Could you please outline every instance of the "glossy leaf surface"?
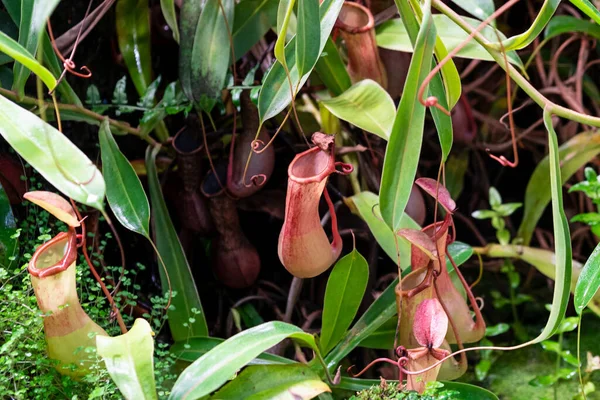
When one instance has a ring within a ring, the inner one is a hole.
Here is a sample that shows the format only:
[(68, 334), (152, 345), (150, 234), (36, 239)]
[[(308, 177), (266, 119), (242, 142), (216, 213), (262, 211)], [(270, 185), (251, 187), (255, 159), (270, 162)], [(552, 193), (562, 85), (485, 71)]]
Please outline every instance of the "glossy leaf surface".
[(589, 257), (584, 266), (579, 277), (574, 293), (574, 304), (576, 310), (580, 315), (596, 294), (600, 286), (600, 244), (598, 244)]
[(415, 175), (421, 149), (425, 115), (425, 107), (419, 102), (418, 93), (421, 84), (429, 72), (432, 61), (436, 32), (430, 13), (423, 16), (423, 20), (415, 46), (416, 50), (413, 55), (395, 120), (386, 151), (381, 182), (380, 201), (381, 214), (384, 220), (393, 231), (399, 230), (403, 213), (408, 201)]
[[(529, 245), (535, 228), (545, 209), (551, 198), (550, 187), (548, 184), (550, 174), (549, 171), (549, 158), (545, 157), (538, 165), (532, 174), (526, 189), (524, 203), (524, 213), (522, 221), (517, 233), (517, 237), (522, 238), (524, 245)], [(560, 166), (561, 170), (562, 183), (564, 184), (574, 173), (600, 153), (600, 134), (591, 132), (584, 132), (573, 137), (559, 147), (559, 156), (562, 161)]]
[(314, 70), (330, 92), (335, 96), (339, 96), (351, 87), (352, 83), (344, 63), (334, 42), (329, 37), (324, 47), (322, 56), (318, 58)]
[(600, 12), (597, 7), (592, 4), (589, 0), (570, 0), (572, 4), (573, 4), (578, 8), (586, 15), (593, 20), (595, 23), (600, 24)]
[[(290, 103), (292, 99), (292, 95), (285, 70), (280, 63), (274, 63), (263, 80), (263, 87), (259, 96), (258, 105), (260, 121), (263, 122), (275, 116), (287, 107)], [(324, 0), (320, 6), (320, 36), (319, 55), (322, 51), (332, 30), (342, 5), (343, 0)], [(295, 43), (296, 39), (294, 37), (288, 44), (285, 49), (285, 57), (289, 72), (290, 78), (294, 87), (301, 87), (306, 81), (314, 65), (307, 71), (303, 77), (299, 76), (295, 58)]]
[(0, 95), (0, 133), (11, 146), (49, 182), (65, 195), (80, 203), (102, 210), (105, 191), (105, 184), (101, 173), (85, 154), (60, 132), (33, 114)]
[(177, 16), (175, 8), (175, 0), (160, 0), (161, 10), (168, 25), (173, 32), (173, 39), (179, 44), (180, 38), (179, 28), (177, 22)]
[(320, 30), (318, 28), (320, 23), (319, 14), (319, 0), (298, 0), (297, 21), (296, 48), (296, 65), (300, 77), (311, 71), (318, 59), (321, 47), (320, 44)]
[[(297, 391), (301, 387), (321, 389), (321, 391), (329, 391), (328, 387), (320, 378), (318, 374), (305, 365), (299, 364), (294, 364), (290, 365), (266, 365), (250, 366), (245, 369), (232, 381), (227, 384), (210, 398), (215, 400), (220, 399), (270, 399), (275, 398), (280, 399), (311, 399), (318, 394), (311, 390), (303, 391)], [(293, 393), (297, 396), (293, 398)]]
[[(148, 147), (146, 154), (146, 165), (152, 209), (153, 227), (156, 246), (167, 268), (171, 284), (172, 290), (177, 293), (172, 299), (171, 306), (168, 311), (168, 320), (173, 339), (177, 341), (183, 341), (192, 336), (208, 336), (208, 329), (198, 292), (187, 260), (170, 217), (162, 192), (158, 178), (155, 161), (159, 148)], [(164, 294), (169, 290), (165, 271), (159, 266), (162, 287)]]
[(545, 0), (541, 7), (539, 9), (538, 14), (529, 28), (521, 34), (514, 36), (502, 41), (502, 46), (492, 46), (499, 50), (507, 51), (512, 50), (519, 50), (528, 46), (538, 37), (552, 17), (560, 4), (560, 0)]
[(330, 112), (339, 118), (376, 135), (388, 141), (393, 126), (396, 112), (394, 103), (388, 93), (377, 82), (367, 79), (358, 82), (339, 96), (325, 100), (321, 102)]
[[(0, 31), (0, 52), (4, 53), (22, 64), (18, 66), (20, 71), (24, 65), (26, 67), (40, 77), (40, 78), (49, 89), (52, 90), (56, 87), (57, 83), (56, 79), (53, 74), (40, 64), (31, 53), (17, 42), (4, 33)], [(13, 79), (13, 87), (15, 86), (17, 81)], [(21, 89), (21, 97), (25, 94)]]
[(129, 161), (121, 152), (110, 130), (109, 121), (105, 119), (100, 127), (99, 134), (103, 173), (107, 186), (106, 193), (108, 202), (115, 215), (121, 224), (127, 228), (144, 236), (150, 240), (149, 226), (150, 214), (149, 203), (141, 183), (135, 171)]
[(492, 14), (495, 10), (494, 1), (492, 0), (453, 0), (451, 1), (460, 7), (460, 8), (481, 20), (484, 20)]
[(150, 45), (150, 13), (147, 0), (119, 0), (116, 5), (116, 24), (119, 47), (125, 63), (126, 64), (138, 94), (143, 94), (152, 81), (152, 65)]
[(100, 335), (96, 336), (97, 353), (104, 361), (111, 377), (125, 398), (129, 399), (152, 400), (158, 398), (156, 392), (153, 361), (154, 351), (154, 342), (151, 328), (146, 320), (138, 318), (131, 329), (125, 334), (114, 337)]
[(369, 276), (369, 268), (367, 260), (355, 249), (339, 260), (334, 267), (328, 279), (325, 295), (323, 311), (320, 344), (323, 353), (326, 354), (334, 347), (344, 334), (356, 315), (364, 294)]
[[(31, 54), (35, 55), (37, 51), (39, 40), (46, 26), (46, 22), (59, 2), (59, 0), (22, 0), (19, 27), (19, 36), (18, 43)], [(31, 70), (37, 75), (38, 71), (22, 61), (15, 58), (18, 62), (13, 66), (13, 89), (20, 97), (24, 96), (24, 87)], [(50, 86), (42, 76), (40, 77), (52, 91)]]
[(278, 0), (243, 0), (235, 5), (234, 20), (232, 31), (232, 37), (234, 45), (236, 62), (245, 54), (269, 31), (271, 27), (276, 25)]
[(170, 399), (196, 399), (211, 393), (233, 377), (235, 373), (261, 353), (283, 340), (289, 338), (296, 340), (301, 344), (310, 347), (318, 353), (318, 349), (312, 335), (304, 332), (296, 326), (277, 321), (272, 321), (239, 333), (217, 346), (201, 357), (183, 371), (177, 380), (171, 392)]

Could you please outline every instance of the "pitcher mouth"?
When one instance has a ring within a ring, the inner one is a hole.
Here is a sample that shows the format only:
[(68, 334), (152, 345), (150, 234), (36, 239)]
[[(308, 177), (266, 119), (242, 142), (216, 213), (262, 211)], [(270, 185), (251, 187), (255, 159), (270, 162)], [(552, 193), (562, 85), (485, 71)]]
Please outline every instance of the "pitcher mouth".
[[(74, 229), (70, 228), (68, 232), (61, 232), (49, 241), (40, 246), (33, 255), (28, 266), (28, 270), (31, 275), (40, 278), (54, 275), (64, 271), (77, 260), (77, 236)], [(51, 260), (48, 264), (50, 265), (39, 268), (37, 267), (38, 263), (42, 263), (41, 257), (45, 255), (52, 258), (52, 254), (44, 254), (54, 247), (58, 247), (62, 244), (64, 244), (64, 248), (62, 256), (58, 261)]]

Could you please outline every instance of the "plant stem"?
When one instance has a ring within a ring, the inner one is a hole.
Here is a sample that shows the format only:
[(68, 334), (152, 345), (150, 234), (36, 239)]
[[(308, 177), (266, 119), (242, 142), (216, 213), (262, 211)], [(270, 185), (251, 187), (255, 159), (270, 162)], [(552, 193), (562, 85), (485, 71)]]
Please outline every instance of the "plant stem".
[[(502, 68), (509, 73), (510, 77), (528, 94), (530, 98), (542, 108), (547, 108), (550, 113), (583, 124), (600, 127), (600, 118), (580, 113), (554, 103), (541, 94), (537, 89), (530, 84), (528, 80), (517, 71), (510, 63), (506, 63), (501, 52), (491, 47), (491, 43), (480, 33), (476, 33), (472, 36), (479, 44), (483, 46), (499, 65)], [(469, 34), (473, 33), (476, 30), (458, 14), (440, 0), (433, 0), (432, 5), (439, 11), (446, 16)]]
[[(48, 102), (38, 102), (38, 99), (26, 96), (20, 99), (18, 97), (16, 93), (8, 89), (0, 88), (0, 94), (15, 102), (26, 105), (32, 105), (40, 107), (40, 109), (47, 107), (53, 107), (53, 104)], [(99, 114), (80, 106), (76, 105), (57, 103), (59, 110), (64, 111), (70, 111), (92, 119), (101, 123), (106, 117), (103, 115)], [(149, 143), (154, 145), (156, 144), (155, 140), (147, 136), (141, 135), (139, 128), (135, 128), (128, 124), (120, 121), (109, 118), (109, 124), (113, 127), (124, 132), (137, 136), (145, 140)]]

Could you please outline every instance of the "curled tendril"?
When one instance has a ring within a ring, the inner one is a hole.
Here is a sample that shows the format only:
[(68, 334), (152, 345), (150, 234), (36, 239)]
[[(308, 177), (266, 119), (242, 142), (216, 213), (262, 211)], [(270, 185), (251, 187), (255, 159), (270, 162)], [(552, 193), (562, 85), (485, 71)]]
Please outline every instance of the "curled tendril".
[(244, 182), (244, 186), (247, 187), (257, 186), (261, 186), (265, 184), (267, 180), (267, 176), (264, 174), (259, 174), (252, 176), (250, 179), (251, 184), (248, 184)]
[(475, 299), (477, 303), (479, 310), (482, 310), (484, 308), (485, 304), (485, 302), (483, 298), (481, 297), (476, 297)]
[(82, 73), (75, 71), (76, 65), (71, 59), (66, 59), (63, 63), (64, 68), (70, 73), (75, 76), (86, 79), (91, 77), (93, 75), (92, 74), (88, 67), (84, 65), (84, 66), (80, 67), (80, 71), (84, 71)]
[[(343, 175), (347, 175), (353, 172), (354, 168), (352, 164), (341, 162), (335, 162), (336, 171), (335, 172)], [(341, 170), (338, 170), (337, 167), (341, 167)]]
[(254, 139), (251, 143), (251, 147), (253, 152), (259, 154), (266, 149), (266, 145), (263, 140), (258, 139)]
[(518, 165), (518, 161), (516, 159), (514, 162), (507, 159), (504, 155), (498, 156), (491, 154), (491, 150), (489, 148), (485, 150), (491, 158), (498, 162), (503, 166), (506, 167), (510, 167), (514, 168)]

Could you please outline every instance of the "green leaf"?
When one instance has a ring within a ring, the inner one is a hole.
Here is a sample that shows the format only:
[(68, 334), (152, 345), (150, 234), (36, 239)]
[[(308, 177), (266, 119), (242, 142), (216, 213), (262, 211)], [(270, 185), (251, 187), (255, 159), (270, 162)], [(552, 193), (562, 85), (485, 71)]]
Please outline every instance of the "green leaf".
[(152, 64), (150, 47), (150, 14), (147, 0), (118, 0), (116, 7), (116, 24), (119, 48), (137, 91), (141, 95), (145, 92), (148, 86), (152, 81)]
[[(235, 2), (231, 0), (208, 0), (204, 2), (188, 0), (184, 2), (181, 12), (181, 39), (179, 68), (181, 84), (188, 98), (204, 111), (209, 112), (220, 97), (225, 83), (231, 56), (228, 26), (234, 22), (234, 8)], [(225, 13), (221, 12), (221, 4)]]
[(7, 269), (13, 262), (9, 259), (16, 255), (17, 245), (17, 239), (13, 237), (17, 231), (16, 226), (16, 221), (14, 217), (8, 197), (6, 192), (0, 183), (0, 268)]
[(97, 352), (103, 359), (111, 377), (125, 398), (132, 399), (154, 400), (158, 398), (156, 393), (153, 362), (154, 344), (151, 327), (146, 320), (138, 318), (131, 329), (126, 333), (116, 337), (97, 335), (96, 340)]
[(482, 220), (484, 219), (488, 219), (492, 218), (497, 217), (498, 213), (492, 210), (475, 210), (471, 215), (473, 218)]
[[(192, 337), (183, 342), (177, 342), (173, 344), (169, 350), (178, 360), (185, 361), (191, 363), (193, 362), (212, 349), (226, 340), (213, 337)], [(279, 356), (268, 353), (261, 353), (253, 360), (248, 365), (276, 364), (293, 364), (295, 361)]]
[(428, 6), (426, 9), (415, 47), (398, 110), (386, 151), (381, 182), (380, 201), (380, 206), (383, 219), (395, 232), (399, 229), (400, 221), (408, 201), (415, 176), (421, 149), (424, 125), (425, 107), (419, 102), (418, 93), (420, 86), (429, 72), (432, 61), (436, 32)]
[[(40, 77), (49, 90), (53, 90), (57, 84), (56, 78), (52, 75), (53, 74), (40, 64), (30, 52), (3, 32), (0, 31), (0, 51), (6, 54), (14, 59), (22, 65), (15, 63), (15, 69), (18, 65), (21, 72), (22, 66), (26, 67)], [(16, 76), (13, 77), (13, 88), (17, 86)], [(19, 96), (24, 96), (24, 89), (21, 88)]]
[(488, 17), (493, 14), (495, 10), (494, 1), (492, 0), (453, 0), (451, 1), (457, 5), (465, 11), (476, 17), (480, 20), (484, 20)]
[(290, 338), (295, 340), (301, 344), (310, 347), (320, 356), (319, 350), (312, 335), (304, 332), (296, 326), (277, 321), (272, 321), (239, 333), (220, 344), (201, 357), (184, 370), (176, 381), (169, 398), (175, 400), (196, 399), (209, 394), (220, 387), (224, 383), (233, 377), (235, 373), (264, 351), (270, 348), (285, 339)]
[[(549, 168), (548, 157), (545, 157), (538, 165), (532, 174), (526, 189), (524, 204), (524, 216), (518, 231), (517, 236), (523, 240), (523, 244), (527, 245), (530, 243), (535, 227), (551, 198), (549, 182)], [(561, 174), (563, 184), (582, 167), (600, 153), (600, 134), (592, 132), (584, 132), (573, 137), (563, 144), (559, 149), (559, 154), (561, 161)]]
[(369, 268), (367, 260), (355, 249), (339, 260), (334, 267), (328, 279), (324, 300), (320, 346), (324, 354), (328, 353), (338, 342), (354, 319), (363, 297), (369, 276)]
[(588, 0), (570, 0), (572, 4), (573, 4), (578, 8), (586, 15), (592, 19), (595, 23), (600, 24), (600, 13), (596, 7)]
[(110, 130), (109, 122), (105, 118), (100, 127), (99, 134), (102, 162), (102, 170), (107, 186), (106, 193), (108, 202), (116, 217), (123, 226), (146, 237), (150, 240), (149, 228), (150, 212), (149, 203), (141, 183), (135, 171), (127, 159), (121, 152)]
[(365, 79), (357, 83), (340, 95), (330, 99), (322, 100), (321, 103), (333, 114), (339, 118), (367, 131), (375, 134), (383, 139), (388, 140), (393, 126), (396, 112), (394, 102), (386, 91), (376, 82), (369, 79)]
[[(146, 165), (150, 195), (152, 204), (153, 227), (156, 246), (167, 268), (172, 289), (177, 294), (172, 297), (171, 306), (167, 313), (170, 328), (174, 341), (183, 341), (192, 336), (208, 336), (208, 330), (199, 295), (187, 260), (170, 217), (168, 209), (164, 200), (156, 169), (155, 160), (160, 147), (153, 148), (149, 146), (146, 152)], [(163, 293), (168, 293), (168, 282), (163, 268), (159, 268)]]
[[(228, 383), (210, 398), (215, 400), (226, 399), (271, 399), (275, 398), (280, 399), (276, 395), (280, 393), (288, 393), (289, 389), (297, 388), (301, 384), (311, 384), (318, 381), (321, 385), (315, 385), (329, 392), (328, 386), (320, 380), (318, 374), (311, 370), (308, 366), (300, 364), (293, 365), (264, 365), (250, 366), (245, 369), (232, 381)], [(295, 393), (299, 399), (311, 399), (317, 394), (314, 394), (310, 397), (303, 397), (299, 393)]]
[[(46, 22), (59, 2), (59, 0), (21, 0), (21, 8), (19, 26), (19, 37), (18, 42), (26, 51), (32, 55), (36, 53), (41, 34), (45, 31)], [(56, 85), (52, 86), (39, 73), (39, 69), (33, 67), (29, 64), (9, 53), (6, 53), (17, 61), (13, 68), (13, 73), (14, 77), (13, 84), (13, 89), (20, 97), (24, 97), (24, 86), (30, 74), (29, 69), (41, 78), (52, 91)], [(1, 48), (0, 51), (5, 51)], [(33, 60), (36, 57), (32, 56)]]
[(486, 327), (485, 334), (486, 337), (491, 337), (500, 335), (510, 330), (510, 325), (506, 323), (499, 323), (499, 324), (491, 326)]
[(283, 66), (284, 70), (288, 70), (285, 51), (285, 42), (286, 42), (288, 26), (293, 13), (293, 9), (295, 4), (295, 0), (281, 0), (279, 4), (277, 15), (277, 39), (274, 48), (274, 55), (278, 62)]
[(100, 172), (87, 156), (60, 132), (30, 112), (22, 108), (0, 95), (0, 133), (9, 144), (34, 168), (49, 182), (65, 195), (80, 203), (102, 210), (105, 191), (105, 183)]
[[(280, 63), (274, 63), (263, 80), (262, 89), (259, 96), (258, 106), (261, 123), (273, 117), (281, 112), (285, 107), (289, 105), (292, 99), (292, 95), (285, 70)], [(319, 52), (321, 54), (337, 18), (343, 2), (342, 0), (323, 0), (320, 6), (320, 41)], [(289, 70), (290, 78), (294, 87), (300, 88), (306, 81), (314, 65), (306, 72), (304, 76), (299, 76), (295, 58), (295, 37), (286, 45), (285, 54), (285, 58)]]
[(312, 70), (316, 63), (321, 51), (320, 40), (320, 33), (318, 28), (320, 23), (319, 16), (319, 0), (298, 0), (298, 12), (296, 42), (296, 64), (300, 78)]
[(583, 214), (578, 214), (571, 218), (570, 222), (581, 222), (590, 225), (595, 225), (600, 224), (600, 214), (596, 213), (581, 213)]
[(236, 61), (246, 54), (271, 28), (271, 26), (276, 25), (278, 0), (243, 0), (235, 5), (234, 19), (232, 36), (234, 45)]
[(492, 42), (490, 46), (497, 50), (501, 51), (503, 46), (504, 51), (517, 50), (523, 49), (533, 42), (541, 33), (552, 17), (560, 4), (560, 0), (545, 0), (539, 11), (539, 12), (535, 19), (527, 31), (521, 34), (513, 36), (507, 39), (502, 41), (502, 46), (498, 45), (496, 38), (496, 43)]
[(577, 284), (574, 293), (574, 303), (577, 313), (580, 314), (590, 302), (600, 287), (600, 244), (598, 244), (586, 262), (577, 281)]
[(512, 215), (516, 210), (522, 207), (522, 203), (506, 203), (498, 206), (495, 209), (500, 215), (505, 217), (508, 216)]
[(330, 37), (328, 38), (322, 53), (317, 62), (314, 69), (318, 76), (330, 92), (335, 96), (339, 96), (352, 86), (352, 82), (344, 63), (335, 44)]
[[(397, 240), (400, 259), (400, 265), (403, 271), (410, 266), (411, 258), (411, 244), (405, 239), (396, 235), (382, 219), (379, 212), (378, 202), (379, 202), (378, 196), (372, 192), (364, 191), (346, 199), (346, 203), (353, 213), (359, 215), (367, 224), (371, 232), (378, 243), (394, 263), (398, 263), (398, 257), (396, 245)], [(420, 226), (405, 213), (401, 220), (401, 228), (420, 229)]]
[(179, 29), (177, 23), (177, 16), (175, 8), (175, 0), (160, 0), (161, 9), (166, 22), (172, 31), (174, 39), (178, 44), (180, 40), (180, 36)]
[(600, 27), (598, 24), (572, 16), (566, 15), (560, 15), (552, 18), (546, 27), (544, 33), (544, 42), (562, 34), (570, 33), (571, 34), (576, 32), (585, 34), (595, 38), (600, 38)]
[[(393, 19), (383, 23), (376, 28), (376, 39), (378, 46), (392, 50), (407, 52), (413, 52), (413, 47), (405, 25), (401, 19)], [(451, 51), (463, 42), (469, 36), (460, 27), (443, 14), (434, 14), (433, 18), (439, 37), (448, 51)], [(474, 40), (472, 40), (457, 53), (456, 57), (494, 61), (492, 57), (486, 49)], [(498, 38), (492, 27), (486, 26), (480, 33), (491, 42), (497, 42)], [(522, 61), (515, 51), (507, 51), (507, 58), (509, 62), (523, 69)], [(472, 26), (478, 26), (481, 22), (467, 17), (462, 17)], [(505, 37), (499, 32), (498, 32), (501, 38)]]
[(551, 183), (553, 229), (555, 241), (554, 245), (556, 258), (555, 263), (555, 284), (551, 312), (545, 327), (538, 337), (533, 340), (534, 343), (547, 339), (557, 330), (565, 314), (569, 299), (569, 289), (572, 271), (572, 257), (571, 242), (568, 224), (564, 210), (562, 195), (562, 184), (557, 137), (553, 127), (551, 114), (548, 109), (544, 109), (544, 123), (548, 132), (549, 147), (550, 185)]

